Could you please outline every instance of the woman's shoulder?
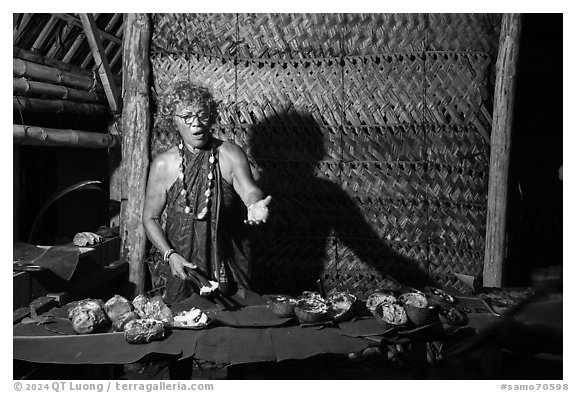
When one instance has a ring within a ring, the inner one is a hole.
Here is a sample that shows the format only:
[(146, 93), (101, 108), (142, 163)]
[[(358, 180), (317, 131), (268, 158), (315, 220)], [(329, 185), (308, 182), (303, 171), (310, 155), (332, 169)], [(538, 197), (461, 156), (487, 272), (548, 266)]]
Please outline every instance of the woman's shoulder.
[(220, 154), (227, 157), (232, 159), (245, 157), (245, 153), (241, 147), (233, 142), (229, 141), (222, 140), (218, 140), (218, 149)]
[(157, 155), (154, 159), (151, 165), (151, 169), (157, 171), (163, 172), (164, 171), (168, 171), (172, 168), (178, 165), (179, 156), (178, 151), (176, 146), (174, 146), (169, 149)]

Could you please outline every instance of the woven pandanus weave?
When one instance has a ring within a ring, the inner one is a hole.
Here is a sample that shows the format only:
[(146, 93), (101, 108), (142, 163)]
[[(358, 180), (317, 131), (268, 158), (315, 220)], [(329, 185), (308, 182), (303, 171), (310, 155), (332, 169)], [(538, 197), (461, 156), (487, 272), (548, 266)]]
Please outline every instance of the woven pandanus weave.
[[(480, 275), (483, 263), (490, 134), (492, 119), (493, 74), (498, 47), (500, 15), (490, 14), (154, 14), (152, 47), (153, 87), (158, 95), (175, 79), (187, 79), (209, 86), (218, 102), (218, 118), (213, 133), (218, 137), (235, 142), (246, 150), (257, 182), (275, 199), (271, 207), (272, 220), (264, 227), (250, 229), (254, 289), (264, 292), (283, 292), (295, 294), (303, 290), (316, 290), (318, 279), (329, 289), (346, 289), (358, 294), (392, 285), (390, 277), (411, 286), (451, 284), (464, 290), (452, 273)], [(153, 157), (174, 143), (174, 132), (154, 128), (151, 147)]]

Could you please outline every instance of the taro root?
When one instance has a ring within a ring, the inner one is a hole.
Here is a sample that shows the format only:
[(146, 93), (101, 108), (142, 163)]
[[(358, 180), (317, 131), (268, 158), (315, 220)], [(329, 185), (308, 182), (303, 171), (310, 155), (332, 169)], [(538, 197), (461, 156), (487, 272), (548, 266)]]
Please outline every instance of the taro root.
[(119, 332), (123, 331), (127, 323), (131, 321), (136, 319), (140, 319), (140, 318), (136, 312), (132, 311), (125, 313), (118, 317), (112, 322), (112, 326), (114, 330)]
[(154, 296), (145, 304), (144, 309), (145, 314), (147, 319), (153, 319), (164, 322), (169, 325), (173, 325), (174, 321), (173, 313), (166, 304), (161, 296)]
[(68, 310), (68, 316), (72, 323), (72, 327), (77, 334), (87, 334), (94, 333), (103, 329), (103, 327), (109, 323), (109, 320), (104, 310), (104, 305), (101, 299), (85, 299), (77, 302), (73, 307)]
[(294, 312), (294, 307), (296, 303), (296, 299), (289, 296), (283, 295), (271, 295), (268, 302), (268, 306), (275, 315), (279, 317), (284, 318), (292, 316)]
[(132, 311), (134, 309), (130, 301), (120, 295), (115, 295), (107, 301), (104, 305), (104, 309), (107, 315), (113, 323), (125, 314)]
[(408, 319), (406, 311), (403, 306), (397, 303), (387, 302), (377, 304), (375, 311), (375, 315), (376, 319), (382, 323), (387, 327), (396, 327), (405, 325), (407, 323)]
[(408, 319), (416, 325), (421, 326), (431, 322), (436, 315), (434, 308), (429, 306), (426, 296), (424, 294), (417, 292), (409, 292), (401, 295), (398, 300), (400, 304), (402, 304), (406, 312)]
[(366, 301), (366, 306), (370, 312), (375, 316), (376, 306), (381, 303), (394, 303), (398, 300), (392, 293), (388, 292), (375, 292), (368, 297)]
[(124, 328), (124, 335), (127, 342), (133, 344), (147, 343), (156, 340), (160, 340), (164, 338), (165, 334), (165, 324), (161, 321), (150, 319), (136, 319), (128, 322)]
[(349, 319), (353, 316), (353, 307), (357, 299), (355, 296), (347, 292), (335, 292), (327, 298), (326, 302), (328, 309), (328, 313), (331, 319), (335, 321), (343, 321)]
[(305, 298), (297, 301), (295, 306), (294, 311), (300, 322), (306, 324), (312, 324), (322, 322), (328, 319), (327, 306), (324, 301), (313, 298)]
[(135, 312), (142, 318), (146, 318), (145, 306), (149, 301), (150, 300), (147, 295), (142, 294), (135, 297), (132, 302)]
[(132, 302), (135, 312), (143, 319), (153, 319), (164, 322), (169, 325), (173, 325), (174, 320), (173, 313), (166, 304), (161, 296), (155, 296), (150, 298), (145, 295), (138, 295)]

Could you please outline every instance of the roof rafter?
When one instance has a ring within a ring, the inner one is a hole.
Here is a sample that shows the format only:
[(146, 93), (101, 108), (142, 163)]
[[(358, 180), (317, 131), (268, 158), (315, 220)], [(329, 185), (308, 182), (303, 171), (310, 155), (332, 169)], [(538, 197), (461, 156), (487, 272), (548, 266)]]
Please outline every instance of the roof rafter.
[(104, 87), (105, 93), (112, 111), (116, 112), (119, 108), (119, 93), (114, 81), (112, 73), (100, 38), (96, 33), (98, 29), (92, 14), (84, 13), (79, 15), (96, 64), (98, 65), (98, 69), (101, 81)]

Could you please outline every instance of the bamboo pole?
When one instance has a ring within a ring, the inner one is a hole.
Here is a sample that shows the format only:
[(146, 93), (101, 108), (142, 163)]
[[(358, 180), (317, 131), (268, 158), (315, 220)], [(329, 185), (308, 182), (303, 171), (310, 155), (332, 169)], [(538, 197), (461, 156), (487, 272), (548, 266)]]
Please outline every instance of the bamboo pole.
[(107, 100), (113, 112), (116, 112), (119, 108), (119, 102), (120, 100), (119, 93), (114, 82), (112, 73), (109, 66), (100, 37), (96, 34), (97, 26), (91, 14), (81, 13), (80, 16), (95, 63), (98, 67), (99, 76), (104, 88)]
[(75, 65), (69, 63), (65, 63), (59, 60), (54, 59), (50, 57), (40, 55), (18, 47), (13, 45), (13, 57), (23, 60), (35, 63), (52, 67), (64, 71), (86, 76), (92, 78), (93, 74), (92, 72), (81, 68)]
[(97, 149), (112, 148), (120, 145), (120, 137), (116, 135), (67, 129), (57, 129), (41, 127), (17, 125), (13, 125), (13, 143), (16, 145), (32, 145), (59, 146), (80, 147)]
[(521, 14), (503, 14), (498, 55), (496, 66), (496, 79), (494, 99), (494, 112), (491, 139), (490, 169), (489, 174), (485, 254), (483, 274), (483, 285), (487, 287), (501, 287), (503, 279), (503, 267), (506, 254), (506, 217), (507, 209), (508, 177), (515, 88), (516, 82), (516, 70), (519, 53), (519, 42), (521, 30)]
[(150, 104), (149, 100), (150, 92), (150, 49), (151, 23), (147, 14), (137, 13), (125, 14), (124, 26), (123, 63), (125, 92), (122, 116), (122, 162), (123, 180), (121, 214), (121, 261), (129, 263), (129, 279), (135, 294), (143, 293), (144, 288), (146, 248), (147, 239), (142, 222), (142, 217), (149, 163), (149, 139), (151, 124)]
[(32, 17), (32, 14), (28, 13), (23, 14), (23, 15), (19, 26), (14, 28), (13, 33), (13, 42), (17, 42), (16, 41), (20, 36), (30, 21)]
[(39, 81), (62, 85), (87, 91), (91, 91), (95, 86), (95, 81), (92, 77), (59, 70), (59, 69), (38, 64), (14, 58), (13, 61), (13, 76), (18, 77), (25, 77)]
[[(122, 44), (122, 40), (119, 38), (111, 34), (107, 31), (102, 30), (98, 28), (95, 30), (102, 39), (106, 39), (120, 45)], [(76, 17), (66, 14), (58, 13), (53, 15), (57, 17), (75, 25), (79, 27), (83, 27), (81, 20)], [(96, 13), (92, 14), (96, 20), (100, 14)]]
[(30, 98), (19, 96), (13, 96), (13, 109), (31, 112), (38, 112), (45, 113), (49, 112), (54, 113), (76, 113), (88, 115), (101, 115), (109, 112), (109, 108), (103, 105), (87, 103), (79, 103), (62, 100), (53, 100), (34, 98)]
[(64, 86), (50, 84), (42, 82), (30, 81), (24, 78), (13, 78), (13, 92), (19, 95), (25, 96), (32, 95), (45, 95), (59, 98), (73, 101), (77, 101), (91, 103), (97, 103), (102, 101), (96, 92), (88, 92), (75, 89), (71, 89)]
[(56, 24), (57, 19), (55, 16), (51, 16), (49, 20), (45, 25), (41, 32), (33, 44), (31, 50), (34, 51), (40, 51), (41, 48)]
[[(118, 13), (113, 15), (113, 16), (105, 27), (104, 29), (106, 32), (110, 32), (113, 27), (118, 21), (122, 16), (122, 14)], [(92, 55), (91, 53), (86, 56), (84, 60), (81, 64), (80, 66), (85, 69), (88, 68), (88, 65), (92, 59)], [(119, 43), (115, 43), (117, 42), (110, 41), (107, 46), (121, 46), (121, 40)], [(121, 23), (118, 31), (123, 31), (123, 27)], [(99, 64), (95, 64), (95, 70)], [(122, 37), (118, 37), (120, 41)], [(105, 53), (107, 53), (106, 50)]]

